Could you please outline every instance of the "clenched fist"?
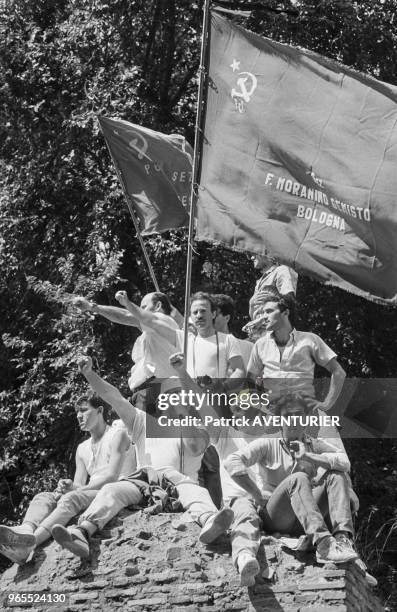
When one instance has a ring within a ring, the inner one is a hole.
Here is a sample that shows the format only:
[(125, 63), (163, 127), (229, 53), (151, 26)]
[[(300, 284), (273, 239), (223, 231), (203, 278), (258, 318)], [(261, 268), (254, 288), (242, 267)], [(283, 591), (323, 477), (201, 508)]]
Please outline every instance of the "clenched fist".
[(126, 307), (126, 305), (128, 302), (129, 301), (128, 298), (126, 291), (119, 291), (115, 294), (115, 298), (122, 306)]
[(83, 312), (90, 312), (92, 308), (93, 304), (88, 300), (84, 297), (78, 296), (72, 300), (72, 305), (77, 308)]
[(92, 371), (93, 363), (91, 357), (87, 356), (82, 356), (78, 358), (77, 364), (80, 372), (83, 374), (90, 373), (88, 372)]

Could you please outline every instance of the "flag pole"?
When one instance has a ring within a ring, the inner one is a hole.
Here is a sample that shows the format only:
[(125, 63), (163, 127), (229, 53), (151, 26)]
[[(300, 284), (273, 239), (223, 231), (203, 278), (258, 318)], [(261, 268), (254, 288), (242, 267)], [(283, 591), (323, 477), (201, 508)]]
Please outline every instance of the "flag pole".
[(184, 318), (184, 349), (185, 363), (187, 358), (188, 336), (188, 325), (190, 308), (191, 276), (192, 271), (193, 237), (195, 214), (195, 208), (197, 197), (197, 186), (200, 169), (200, 158), (204, 115), (203, 111), (204, 91), (207, 79), (207, 67), (206, 62), (208, 33), (210, 0), (204, 0), (203, 13), (203, 18), (199, 72), (198, 98), (196, 114), (194, 150), (192, 169), (192, 180), (190, 196), (188, 242), (186, 272), (185, 295)]
[(146, 246), (143, 240), (139, 227), (138, 221), (132, 204), (123, 178), (116, 161), (105, 138), (105, 142), (106, 142), (109, 153), (112, 160), (126, 200), (127, 205), (142, 251), (148, 268), (151, 279), (155, 288), (156, 292), (160, 292), (160, 291), (156, 276), (147, 251)]

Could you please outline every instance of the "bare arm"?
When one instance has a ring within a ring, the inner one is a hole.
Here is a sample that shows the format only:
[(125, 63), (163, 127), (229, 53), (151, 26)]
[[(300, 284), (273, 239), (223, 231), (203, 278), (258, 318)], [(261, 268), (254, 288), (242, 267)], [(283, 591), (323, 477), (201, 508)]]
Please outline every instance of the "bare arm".
[(76, 451), (75, 461), (76, 463), (76, 468), (75, 475), (73, 481), (73, 489), (80, 488), (86, 484), (88, 478), (88, 474), (84, 463), (80, 455), (79, 450), (79, 446)]
[(172, 344), (175, 345), (176, 341), (176, 330), (171, 328), (163, 321), (159, 319), (155, 313), (141, 308), (129, 300), (125, 291), (120, 291), (115, 294), (115, 299), (138, 321), (140, 326), (146, 326), (167, 340)]
[(345, 378), (346, 378), (346, 373), (339, 363), (336, 358), (332, 358), (325, 367), (331, 374), (330, 383), (329, 389), (326, 397), (323, 402), (316, 403), (316, 408), (326, 411), (330, 410), (337, 400), (342, 390)]
[(83, 357), (79, 359), (78, 365), (81, 372), (94, 391), (105, 401), (109, 403), (124, 423), (128, 431), (132, 431), (133, 425), (138, 410), (123, 397), (118, 389), (100, 377), (92, 368), (92, 361), (90, 357)]
[(109, 306), (99, 305), (94, 302), (89, 301), (82, 297), (76, 297), (73, 301), (74, 306), (84, 312), (89, 312), (93, 314), (98, 314), (111, 321), (112, 322), (124, 325), (137, 327), (140, 328), (140, 325), (137, 319), (129, 312), (124, 308)]

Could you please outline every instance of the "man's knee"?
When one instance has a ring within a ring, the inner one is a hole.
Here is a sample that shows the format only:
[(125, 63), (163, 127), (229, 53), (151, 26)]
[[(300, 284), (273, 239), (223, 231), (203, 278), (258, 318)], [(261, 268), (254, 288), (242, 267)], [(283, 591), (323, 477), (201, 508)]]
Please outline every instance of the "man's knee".
[(110, 499), (114, 499), (117, 495), (117, 493), (120, 487), (118, 482), (114, 482), (112, 483), (108, 483), (103, 486), (100, 490), (97, 495), (97, 499), (103, 499), (101, 498)]
[(341, 482), (347, 485), (348, 483), (347, 477), (345, 472), (334, 470), (328, 470), (325, 475), (325, 479), (327, 483)]
[(33, 497), (32, 502), (39, 503), (47, 504), (48, 503), (56, 504), (56, 500), (55, 496), (53, 492), (45, 491), (46, 492), (41, 492), (37, 494)]
[(307, 487), (311, 488), (311, 482), (309, 476), (304, 472), (295, 472), (291, 474), (287, 477), (288, 483), (288, 488), (291, 494), (297, 489), (304, 487), (307, 488)]
[(74, 511), (78, 512), (80, 507), (80, 503), (81, 497), (79, 491), (72, 490), (61, 496), (58, 502), (58, 506), (65, 507)]

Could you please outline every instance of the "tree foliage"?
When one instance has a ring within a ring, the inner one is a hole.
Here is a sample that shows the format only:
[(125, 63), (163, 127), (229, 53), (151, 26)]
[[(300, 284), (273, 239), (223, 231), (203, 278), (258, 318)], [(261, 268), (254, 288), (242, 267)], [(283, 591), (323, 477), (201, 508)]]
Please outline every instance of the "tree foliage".
[[(197, 84), (201, 6), (185, 0), (49, 0), (9, 0), (0, 7), (0, 98), (2, 119), (0, 129), (1, 198), (0, 203), (0, 339), (0, 439), (0, 520), (17, 521), (33, 493), (54, 485), (59, 477), (73, 472), (73, 456), (79, 436), (73, 415), (75, 399), (85, 387), (75, 368), (76, 356), (83, 350), (95, 355), (99, 369), (125, 392), (130, 347), (135, 337), (133, 330), (74, 314), (69, 306), (72, 294), (81, 294), (112, 305), (115, 291), (123, 288), (135, 299), (152, 287), (96, 118), (98, 114), (122, 118), (160, 131), (183, 133), (192, 143)], [(296, 17), (255, 9), (247, 20), (236, 20), (254, 31), (280, 41), (306, 47), (392, 83), (397, 81), (395, 0), (305, 0), (286, 3), (300, 9)], [(397, 324), (394, 310), (383, 308), (336, 289), (321, 286), (305, 277), (299, 282), (300, 327), (317, 332), (335, 349), (350, 376), (395, 377), (394, 340)], [(375, 534), (385, 519), (394, 520), (391, 490), (396, 483), (396, 471), (392, 461), (393, 440), (351, 443), (355, 483), (364, 501), (359, 521)], [(239, 305), (234, 330), (237, 334), (247, 319), (248, 301), (255, 279), (248, 257), (206, 244), (196, 244), (193, 266), (193, 288), (231, 294)], [(161, 287), (179, 308), (183, 308), (186, 235), (182, 230), (146, 239)], [(378, 571), (385, 574), (385, 590), (392, 571), (380, 565)], [(266, 6), (275, 7), (280, 3), (269, 0)]]

